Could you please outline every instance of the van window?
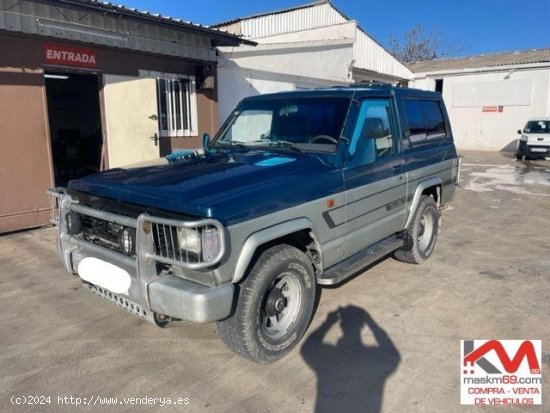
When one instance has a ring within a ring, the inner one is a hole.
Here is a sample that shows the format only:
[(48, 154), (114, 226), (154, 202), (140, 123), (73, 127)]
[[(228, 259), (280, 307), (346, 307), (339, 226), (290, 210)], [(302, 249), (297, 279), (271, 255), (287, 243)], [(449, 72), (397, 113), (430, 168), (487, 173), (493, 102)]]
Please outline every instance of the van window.
[(405, 108), (407, 120), (408, 142), (403, 146), (408, 147), (423, 144), (431, 140), (444, 139), (447, 135), (446, 127), (439, 102), (434, 100), (405, 99)]

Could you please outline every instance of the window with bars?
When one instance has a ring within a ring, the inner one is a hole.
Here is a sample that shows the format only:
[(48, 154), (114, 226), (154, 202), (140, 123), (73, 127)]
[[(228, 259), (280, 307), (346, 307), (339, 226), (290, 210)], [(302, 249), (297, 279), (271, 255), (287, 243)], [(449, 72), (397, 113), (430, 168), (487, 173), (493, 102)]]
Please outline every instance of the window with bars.
[(157, 77), (158, 114), (159, 128), (160, 136), (170, 137), (185, 136), (193, 136), (197, 135), (197, 122), (194, 79), (177, 77), (173, 78)]

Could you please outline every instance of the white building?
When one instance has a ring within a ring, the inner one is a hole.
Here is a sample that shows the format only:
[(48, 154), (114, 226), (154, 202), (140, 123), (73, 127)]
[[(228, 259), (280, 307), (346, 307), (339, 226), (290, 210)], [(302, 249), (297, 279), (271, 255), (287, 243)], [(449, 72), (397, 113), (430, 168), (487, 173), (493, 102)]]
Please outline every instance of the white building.
[(410, 87), (442, 92), (451, 121), (457, 147), (464, 149), (487, 150), (515, 150), (518, 136), (515, 132), (523, 127), (527, 119), (540, 116), (550, 116), (550, 48), (481, 55), (464, 58), (442, 59), (413, 63), (408, 66), (414, 72), (414, 80), (409, 83)]
[(412, 72), (396, 59), (354, 21), (335, 8), (328, 0), (324, 0), (293, 8), (228, 21), (211, 26), (256, 42), (258, 46), (230, 47), (221, 47), (218, 62), (219, 85), (218, 90), (220, 124), (224, 120), (239, 101), (246, 96), (280, 91), (348, 84), (363, 81), (375, 81), (393, 83), (412, 79)]

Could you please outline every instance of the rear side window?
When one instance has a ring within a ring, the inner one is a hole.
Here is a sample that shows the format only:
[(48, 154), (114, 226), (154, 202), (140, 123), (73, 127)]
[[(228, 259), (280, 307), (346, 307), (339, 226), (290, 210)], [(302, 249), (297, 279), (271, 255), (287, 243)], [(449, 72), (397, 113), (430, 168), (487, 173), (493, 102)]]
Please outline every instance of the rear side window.
[(426, 143), (432, 140), (437, 140), (444, 139), (447, 135), (446, 127), (439, 102), (434, 100), (405, 99), (405, 108), (407, 120), (407, 128), (408, 142), (405, 142), (405, 148)]

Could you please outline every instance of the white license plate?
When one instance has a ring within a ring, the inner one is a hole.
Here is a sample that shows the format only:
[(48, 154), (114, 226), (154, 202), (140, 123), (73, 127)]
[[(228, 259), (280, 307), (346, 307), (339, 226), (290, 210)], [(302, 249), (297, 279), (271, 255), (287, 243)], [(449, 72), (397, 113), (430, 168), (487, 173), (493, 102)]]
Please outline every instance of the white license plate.
[(531, 148), (530, 150), (531, 152), (535, 152), (546, 153), (547, 151), (547, 149), (543, 148)]
[(129, 289), (131, 285), (131, 277), (129, 273), (123, 269), (108, 262), (92, 257), (86, 257), (81, 260), (78, 265), (77, 272), (81, 279), (90, 283), (106, 289), (115, 293), (128, 295)]

